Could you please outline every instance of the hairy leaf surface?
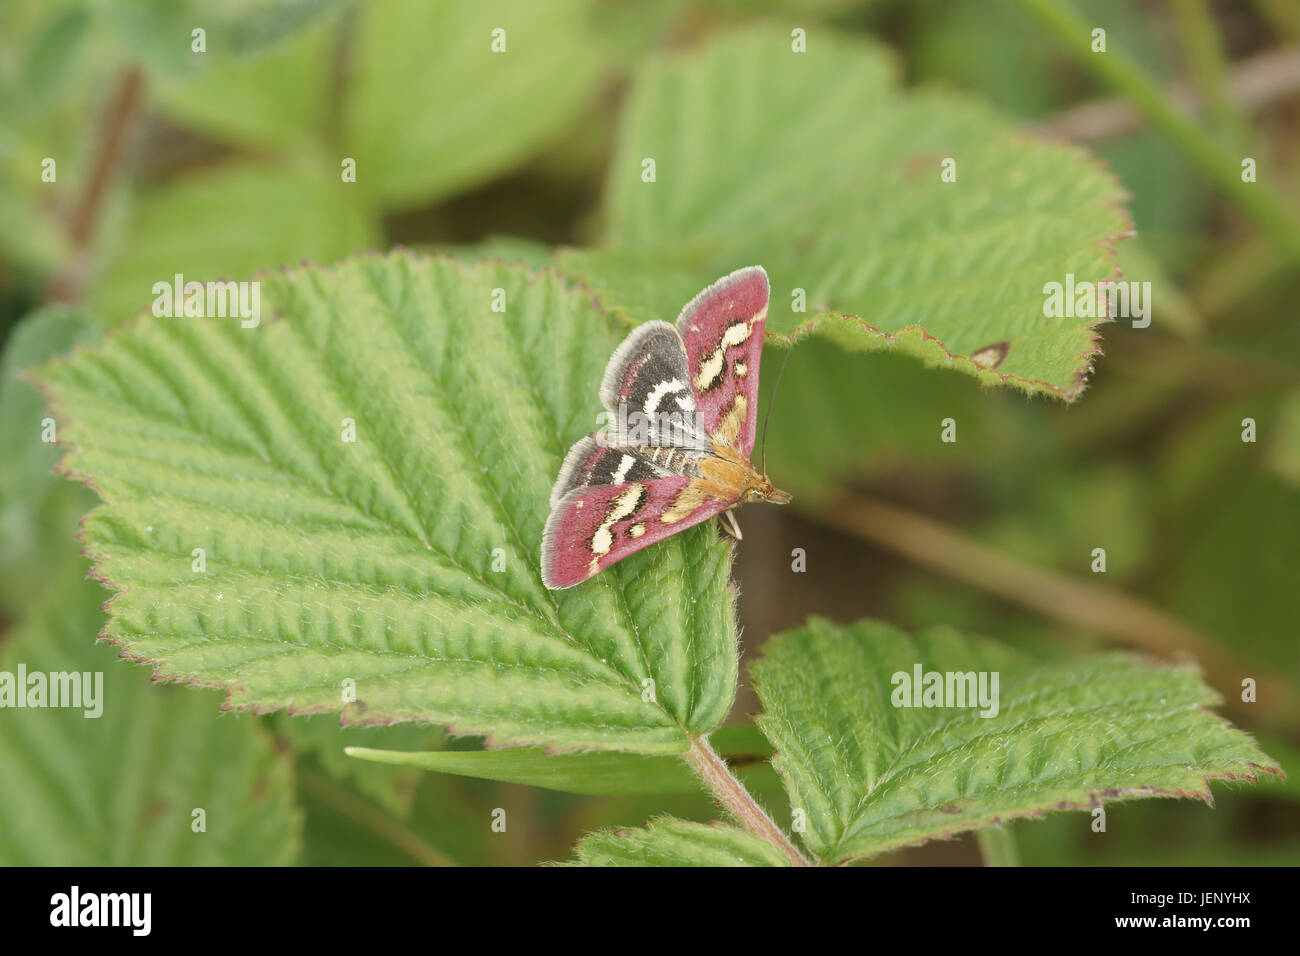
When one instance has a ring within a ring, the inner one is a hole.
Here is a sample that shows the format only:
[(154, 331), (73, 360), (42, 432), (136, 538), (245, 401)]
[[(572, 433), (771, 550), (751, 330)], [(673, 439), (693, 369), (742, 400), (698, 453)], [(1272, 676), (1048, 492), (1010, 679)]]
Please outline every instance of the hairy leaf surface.
[[(292, 764), (260, 723), (250, 716), (215, 716), (213, 694), (186, 688), (158, 688), (144, 674), (119, 662), (112, 648), (94, 643), (104, 591), (97, 584), (80, 579), (83, 561), (59, 574), (59, 588), (0, 648), (0, 670), (15, 675), (21, 664), (30, 680), (34, 673), (101, 674), (100, 717), (85, 717), (85, 708), (0, 708), (0, 864), (8, 866), (70, 866), (287, 865), (294, 862), (300, 841), (301, 817), (295, 806)], [(199, 829), (195, 809), (204, 811)]]
[(351, 259), (332, 269), (304, 268), (262, 277), (262, 323), (245, 329), (237, 319), (146, 319), (39, 372), (72, 447), (62, 466), (92, 482), (106, 502), (85, 520), (84, 540), (99, 572), (115, 591), (108, 633), (165, 676), (225, 687), (232, 707), (343, 712), (344, 723), (422, 720), (490, 736), (491, 743), (675, 753), (720, 724), (733, 699), (736, 661), (730, 546), (710, 527), (693, 528), (567, 592), (548, 591), (539, 579), (538, 554), (551, 485), (571, 441), (597, 427), (599, 375), (622, 334), (585, 293), (569, 289), (557, 276), (491, 262), (469, 269), (454, 261), (400, 255)]
[[(607, 187), (607, 227), (602, 248), (565, 252), (564, 265), (596, 288), (604, 301), (638, 318), (671, 317), (689, 290), (738, 266), (761, 263), (772, 278), (769, 334), (818, 332), (852, 351), (896, 350), (1000, 384), (1072, 399), (1081, 390), (1099, 346), (1095, 317), (1045, 317), (1043, 288), (1047, 282), (1091, 282), (1118, 277), (1109, 246), (1130, 228), (1116, 179), (1080, 150), (1036, 141), (1018, 132), (1014, 123), (975, 100), (933, 90), (902, 93), (889, 55), (876, 46), (826, 30), (810, 30), (805, 53), (792, 52), (787, 29), (749, 28), (724, 35), (687, 54), (653, 61), (637, 78), (624, 114)], [(952, 160), (956, 179), (943, 181), (944, 162)], [(655, 181), (646, 182), (646, 162), (653, 160)]]
[[(1119, 652), (1038, 665), (993, 642), (966, 638), (948, 629), (932, 629), (913, 638), (882, 622), (863, 621), (845, 628), (815, 618), (805, 627), (771, 639), (753, 670), (765, 712), (757, 721), (778, 751), (773, 763), (785, 777), (792, 806), (807, 813), (807, 847), (831, 865), (1018, 817), (1099, 806), (1102, 800), (1144, 797), (1196, 797), (1211, 803), (1210, 778), (1254, 781), (1259, 773), (1280, 773), (1280, 768), (1246, 735), (1206, 709), (1220, 701), (1191, 666), (1156, 666)], [(979, 707), (899, 707), (891, 700), (903, 685), (893, 675), (912, 675), (919, 664), (923, 672), (1000, 674), (997, 715), (983, 718)]]
[(789, 866), (788, 862), (777, 848), (735, 826), (717, 823), (705, 824), (661, 816), (642, 828), (601, 831), (587, 835), (576, 845), (577, 865), (600, 866), (695, 866), (717, 867), (738, 866)]

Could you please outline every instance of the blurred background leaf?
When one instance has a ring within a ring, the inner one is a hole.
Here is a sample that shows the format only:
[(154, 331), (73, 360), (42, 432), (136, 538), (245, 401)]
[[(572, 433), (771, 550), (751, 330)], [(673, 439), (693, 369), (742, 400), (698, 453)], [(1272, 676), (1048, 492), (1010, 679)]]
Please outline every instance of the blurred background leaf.
[(330, 96), (334, 72), (338, 25), (334, 16), (291, 34), (248, 56), (205, 59), (199, 68), (177, 76), (159, 76), (152, 89), (153, 103), (168, 120), (224, 144), (260, 151), (272, 148), (301, 149), (326, 133), (332, 107)]
[[(94, 581), (79, 580), (85, 563), (77, 559), (59, 572), (59, 585), (0, 648), (0, 669), (13, 674), (21, 663), (31, 672), (88, 672), (102, 674), (101, 716), (87, 717), (83, 708), (0, 709), (0, 808), (7, 825), (0, 835), (0, 861), (5, 865), (288, 865), (297, 859), (301, 816), (295, 805), (292, 763), (254, 717), (213, 716), (220, 698), (210, 691), (161, 686), (149, 679), (148, 669), (122, 662), (112, 647), (92, 641), (104, 617), (97, 608), (107, 593)], [(203, 810), (203, 829), (197, 829), (195, 809)]]
[(305, 261), (328, 265), (351, 252), (373, 246), (379, 240), (376, 228), (345, 184), (312, 170), (241, 164), (192, 174), (140, 199), (120, 250), (109, 257), (102, 277), (94, 284), (89, 297), (99, 313), (116, 323), (149, 308), (154, 300), (153, 284), (183, 274), (185, 282), (240, 278)]
[[(521, 0), (475, 5), (455, 0), (390, 0), (365, 6), (349, 54), (350, 81), (346, 92), (344, 140), (358, 164), (358, 182), (386, 206), (413, 205), (465, 189), (518, 164), (534, 149), (557, 136), (592, 94), (603, 59), (603, 48), (591, 29), (591, 0), (553, 0), (544, 4)], [(502, 51), (493, 52), (495, 30), (501, 30)]]
[(96, 502), (92, 491), (61, 479), (52, 472), (61, 451), (45, 438), (57, 439), (58, 421), (47, 419), (43, 400), (33, 385), (19, 376), (23, 370), (70, 351), (74, 344), (93, 341), (100, 329), (97, 320), (84, 309), (50, 306), (27, 317), (9, 336), (0, 365), (0, 446), (8, 450), (0, 474), (0, 606), (19, 616), (28, 602), (48, 589), (52, 570), (67, 562), (73, 535), (83, 514)]
[[(207, 56), (219, 58), (245, 56), (294, 33), (339, 5), (339, 0), (241, 0), (215, 5), (197, 0), (114, 0), (95, 5), (110, 25), (116, 27), (120, 41), (140, 61), (165, 74), (181, 74), (199, 68)], [(204, 30), (203, 51), (196, 51), (193, 31)]]

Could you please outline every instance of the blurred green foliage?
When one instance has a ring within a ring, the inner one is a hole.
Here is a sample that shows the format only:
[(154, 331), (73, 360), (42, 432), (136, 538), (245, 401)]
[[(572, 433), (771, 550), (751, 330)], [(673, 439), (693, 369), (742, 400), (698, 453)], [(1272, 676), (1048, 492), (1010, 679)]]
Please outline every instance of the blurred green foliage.
[[(70, 845), (0, 843), (4, 862), (529, 863), (569, 857), (569, 845), (593, 827), (637, 825), (662, 812), (703, 821), (716, 815), (706, 795), (591, 798), (343, 759), (341, 747), (477, 749), (478, 743), (411, 726), (339, 731), (332, 717), (220, 716), (213, 692), (153, 686), (142, 670), (93, 645), (107, 591), (86, 582), (73, 533), (94, 495), (47, 472), (55, 457), (39, 440), (41, 400), (17, 372), (148, 308), (153, 281), (248, 274), (403, 243), (471, 258), (488, 254), (544, 266), (563, 245), (570, 263), (616, 248), (620, 216), (603, 204), (630, 83), (655, 57), (697, 49), (734, 28), (836, 30), (891, 49), (910, 96), (955, 90), (1006, 127), (1050, 125), (1082, 102), (1112, 97), (1043, 25), (1012, 3), (953, 0), (739, 4), (736, 0), (477, 4), (458, 0), (238, 4), (238, 17), (203, 5), (134, 0), (12, 0), (0, 7), (0, 327), (7, 338), (0, 395), (0, 652), (4, 660), (96, 662), (133, 709), (125, 725), (98, 724), (90, 744), (51, 711), (31, 741), (2, 732), (4, 755), (92, 854), (75, 859)], [(871, 614), (913, 631), (941, 623), (997, 637), (1048, 658), (1111, 645), (1112, 637), (1071, 626), (852, 538), (835, 515), (842, 494), (873, 495), (930, 516), (962, 536), (1090, 587), (1101, 579), (1197, 629), (1234, 666), (1205, 676), (1222, 693), (1255, 676), (1289, 697), (1231, 706), (1230, 715), (1292, 774), (1286, 782), (1216, 790), (1217, 808), (1163, 801), (1114, 806), (1104, 836), (1073, 814), (1015, 827), (1027, 864), (1272, 864), (1300, 861), (1300, 624), (1300, 322), (1300, 273), (1163, 133), (1141, 124), (1085, 143), (1125, 186), (1138, 238), (1119, 245), (1120, 266), (1154, 285), (1152, 327), (1102, 326), (1105, 354), (1076, 404), (1026, 397), (888, 353), (851, 354), (821, 339), (797, 344), (770, 422), (769, 472), (797, 493), (795, 514), (760, 518), (765, 534), (810, 552), (810, 574), (789, 575), (788, 559), (748, 532), (738, 568), (746, 653), (780, 626), (814, 611), (845, 621)], [(1078, 0), (1072, 5), (1163, 85), (1197, 71), (1165, 6)], [(617, 271), (663, 298), (640, 303), (663, 313), (729, 255), (708, 243), (682, 251), (668, 229), (645, 258), (622, 251)], [(1295, 90), (1239, 118), (1273, 187), (1300, 210)], [(225, 819), (228, 851), (198, 861), (136, 838), (146, 821), (201, 805)], [(1299, 39), (1261, 3), (1214, 10), (1225, 56), (1235, 64)], [(822, 260), (858, 262), (871, 230), (818, 229)], [(913, 862), (978, 862), (973, 839), (895, 854)], [(790, 253), (780, 233), (738, 244), (744, 255), (778, 260)], [(489, 68), (489, 29), (508, 24), (506, 69)], [(848, 180), (863, 167), (848, 149), (824, 167)], [(510, 839), (490, 832), (492, 808), (509, 811)], [(1089, 571), (1092, 547), (1108, 550), (1105, 576)], [(941, 420), (958, 420), (957, 443), (939, 442)], [(343, 158), (357, 160), (357, 183), (340, 183)], [(125, 787), (128, 774), (148, 774), (154, 790)], [(774, 185), (796, 197), (825, 182)], [(203, 26), (207, 53), (192, 53), (192, 29)], [(57, 181), (41, 180), (44, 159), (57, 160)], [(1257, 441), (1242, 442), (1244, 418), (1256, 422)], [(733, 720), (758, 708), (743, 696)], [(817, 209), (836, 213), (833, 192)]]

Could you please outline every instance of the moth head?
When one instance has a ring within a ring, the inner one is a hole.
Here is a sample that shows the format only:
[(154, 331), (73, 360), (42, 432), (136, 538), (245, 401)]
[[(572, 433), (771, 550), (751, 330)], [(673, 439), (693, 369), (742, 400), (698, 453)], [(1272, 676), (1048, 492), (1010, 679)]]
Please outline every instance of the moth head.
[(792, 500), (792, 496), (787, 492), (776, 488), (765, 475), (757, 475), (748, 485), (742, 495), (742, 499), (746, 502), (765, 501), (776, 504), (786, 504)]

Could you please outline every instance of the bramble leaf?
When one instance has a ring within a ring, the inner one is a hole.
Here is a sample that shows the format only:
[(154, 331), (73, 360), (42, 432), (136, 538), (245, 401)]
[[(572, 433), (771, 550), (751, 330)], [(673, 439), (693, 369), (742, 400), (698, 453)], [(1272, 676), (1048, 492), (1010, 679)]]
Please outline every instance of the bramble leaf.
[[(711, 278), (743, 265), (762, 263), (773, 280), (769, 334), (818, 332), (851, 351), (898, 350), (936, 366), (957, 368), (991, 383), (1070, 398), (1080, 393), (1098, 347), (1095, 318), (1045, 318), (1044, 283), (1118, 278), (1109, 246), (1130, 229), (1117, 180), (1078, 149), (1036, 141), (1018, 132), (1012, 121), (965, 97), (932, 91), (901, 93), (889, 57), (878, 47), (825, 30), (810, 31), (805, 54), (793, 52), (788, 30), (750, 27), (721, 37), (690, 53), (654, 61), (638, 76), (622, 120), (606, 194), (607, 227), (602, 248), (564, 251), (562, 266), (591, 285), (605, 303), (638, 318), (673, 317), (682, 300)], [(955, 181), (942, 180), (946, 160), (954, 161)], [(795, 311), (800, 293), (807, 311)]]
[[(769, 640), (752, 672), (765, 712), (757, 721), (777, 749), (774, 765), (784, 775), (792, 806), (807, 814), (806, 845), (828, 864), (837, 864), (1014, 818), (1101, 805), (1099, 801), (1147, 797), (1197, 797), (1211, 803), (1210, 778), (1256, 781), (1258, 773), (1280, 773), (1280, 768), (1247, 736), (1207, 709), (1219, 701), (1191, 666), (1153, 665), (1127, 654), (1113, 653), (1038, 665), (993, 642), (965, 638), (948, 629), (933, 629), (913, 638), (882, 622), (862, 621), (845, 628), (815, 617), (804, 627)], [(984, 718), (979, 707), (894, 707), (895, 674), (913, 675), (918, 664), (923, 672), (999, 674), (996, 715)]]
[(548, 591), (539, 579), (538, 556), (551, 485), (569, 445), (597, 425), (599, 376), (623, 333), (583, 294), (554, 275), (489, 261), (469, 269), (452, 260), (399, 255), (358, 257), (330, 269), (308, 267), (261, 277), (261, 324), (245, 329), (238, 318), (144, 318), (97, 345), (39, 370), (71, 450), (62, 467), (92, 481), (105, 500), (84, 522), (87, 551), (115, 595), (107, 633), (166, 676), (225, 687), (230, 707), (343, 712), (343, 723), (414, 720), (453, 725), (454, 732), (490, 735), (490, 743), (671, 754), (720, 724), (734, 697), (736, 662), (731, 546), (706, 525), (678, 535), (565, 592)]
[[(215, 718), (210, 692), (153, 686), (143, 672), (122, 665), (111, 647), (96, 645), (94, 637), (104, 617), (97, 608), (105, 593), (97, 584), (81, 579), (82, 561), (64, 569), (42, 608), (0, 646), (0, 670), (14, 675), (22, 665), (29, 680), (37, 673), (102, 674), (95, 717), (85, 717), (86, 707), (0, 708), (0, 865), (80, 866), (287, 865), (294, 862), (300, 841), (301, 816), (295, 807), (292, 764), (287, 754), (279, 751), (262, 725), (251, 717)], [(201, 828), (194, 811), (203, 810)]]
[(776, 847), (737, 827), (728, 824), (691, 822), (668, 817), (659, 817), (642, 828), (597, 831), (586, 836), (575, 847), (577, 859), (572, 865), (604, 866), (788, 866), (789, 862)]

